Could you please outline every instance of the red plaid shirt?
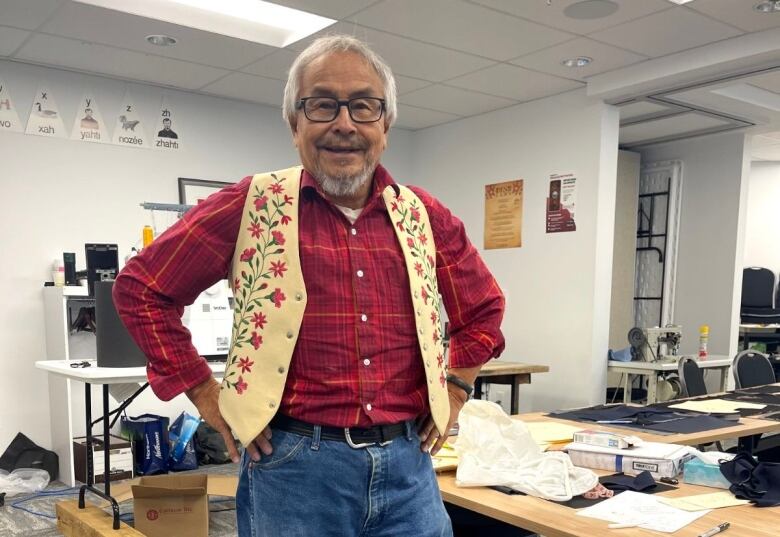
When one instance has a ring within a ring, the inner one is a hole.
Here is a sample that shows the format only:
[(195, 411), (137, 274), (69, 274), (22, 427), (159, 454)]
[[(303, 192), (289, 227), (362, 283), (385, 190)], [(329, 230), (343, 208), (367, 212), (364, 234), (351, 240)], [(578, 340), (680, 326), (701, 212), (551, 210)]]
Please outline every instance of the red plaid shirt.
[[(374, 175), (374, 189), (364, 210), (353, 225), (324, 197), (314, 179), (304, 170), (301, 185), (299, 217), (300, 258), (308, 299), (279, 412), (312, 423), (342, 427), (392, 423), (414, 418), (427, 411), (427, 392), (404, 258), (381, 195), (383, 188), (395, 182), (381, 165)], [(149, 358), (148, 377), (154, 392), (165, 401), (210, 378), (211, 371), (192, 345), (189, 333), (179, 320), (184, 306), (193, 302), (200, 292), (228, 275), (251, 176), (207, 198), (127, 264), (114, 285), (114, 301), (129, 331)], [(450, 367), (474, 367), (500, 354), (505, 344), (500, 329), (505, 300), (494, 278), (467, 237), (462, 223), (432, 196), (418, 188), (412, 188), (427, 208), (437, 251), (437, 278), (450, 323)]]

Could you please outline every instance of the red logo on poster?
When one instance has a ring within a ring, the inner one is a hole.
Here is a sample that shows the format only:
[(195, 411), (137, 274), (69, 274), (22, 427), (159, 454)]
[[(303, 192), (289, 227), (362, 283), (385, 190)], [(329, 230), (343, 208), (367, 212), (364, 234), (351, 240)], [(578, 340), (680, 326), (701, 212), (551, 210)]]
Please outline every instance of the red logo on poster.
[(153, 521), (158, 519), (159, 517), (159, 513), (157, 510), (151, 509), (147, 511), (146, 515), (148, 520)]

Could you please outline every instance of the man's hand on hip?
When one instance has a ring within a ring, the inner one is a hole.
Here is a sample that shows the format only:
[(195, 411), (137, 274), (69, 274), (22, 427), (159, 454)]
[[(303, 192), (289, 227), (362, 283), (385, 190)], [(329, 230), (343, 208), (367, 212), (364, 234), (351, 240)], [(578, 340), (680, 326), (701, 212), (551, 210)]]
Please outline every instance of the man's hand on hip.
[[(218, 402), (220, 390), (220, 385), (214, 378), (210, 379), (194, 387), (185, 393), (199, 411), (200, 415), (207, 423), (221, 434), (227, 447), (230, 458), (235, 463), (239, 462), (240, 458), (231, 429), (220, 413)], [(259, 461), (262, 453), (269, 456), (273, 451), (270, 441), (272, 435), (270, 427), (266, 427), (246, 449), (254, 461)]]
[(449, 431), (457, 421), (459, 413), (468, 398), (464, 390), (454, 385), (448, 384), (448, 390), (450, 413), (446, 431), (441, 436), (435, 426), (432, 416), (428, 415), (422, 423), (418, 430), (418, 434), (421, 440), (421, 450), (427, 452), (429, 451), (431, 455), (436, 455), (448, 438)]

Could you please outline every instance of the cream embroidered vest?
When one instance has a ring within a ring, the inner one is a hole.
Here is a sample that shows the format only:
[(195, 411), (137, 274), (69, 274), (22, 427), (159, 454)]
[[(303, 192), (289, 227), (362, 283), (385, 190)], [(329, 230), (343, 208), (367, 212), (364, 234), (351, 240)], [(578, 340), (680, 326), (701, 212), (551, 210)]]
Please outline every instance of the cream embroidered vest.
[[(302, 166), (255, 176), (248, 191), (233, 259), (230, 279), (234, 295), (234, 314), (232, 340), (219, 400), (222, 415), (243, 444), (248, 445), (269, 423), (279, 407), (307, 301), (299, 256), (298, 199)], [(420, 348), (427, 381), (429, 405), (437, 429), (442, 433), (449, 423), (449, 406), (438, 307), (438, 290), (435, 269), (435, 248), (428, 215), (421, 201), (410, 189), (399, 185), (398, 193), (389, 185), (382, 194), (406, 262)]]

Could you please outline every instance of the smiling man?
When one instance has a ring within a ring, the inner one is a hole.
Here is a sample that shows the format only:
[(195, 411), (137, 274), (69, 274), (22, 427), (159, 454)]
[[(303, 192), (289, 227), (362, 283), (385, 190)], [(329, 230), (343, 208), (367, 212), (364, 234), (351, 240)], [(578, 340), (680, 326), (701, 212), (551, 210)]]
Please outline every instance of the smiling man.
[[(439, 451), (467, 398), (482, 364), (502, 351), (504, 343), (500, 328), (505, 303), (500, 289), (467, 236), (461, 222), (422, 188), (400, 186), (379, 162), (396, 115), (396, 88), (391, 70), (366, 44), (345, 35), (316, 39), (291, 65), (282, 106), (303, 166), (254, 175), (209, 197), (125, 266), (115, 285), (114, 297), (123, 320), (149, 359), (148, 376), (153, 390), (164, 401), (185, 392), (207, 422), (223, 433), (235, 461), (240, 460), (232, 439), (235, 433), (244, 446), (237, 497), (237, 520), (239, 536), (451, 536), (451, 524), (442, 503), (428, 452)], [(228, 276), (235, 297), (234, 328), (224, 379), (218, 384), (179, 320), (180, 309), (213, 283)], [(440, 295), (449, 316), (450, 356), (445, 364)]]

